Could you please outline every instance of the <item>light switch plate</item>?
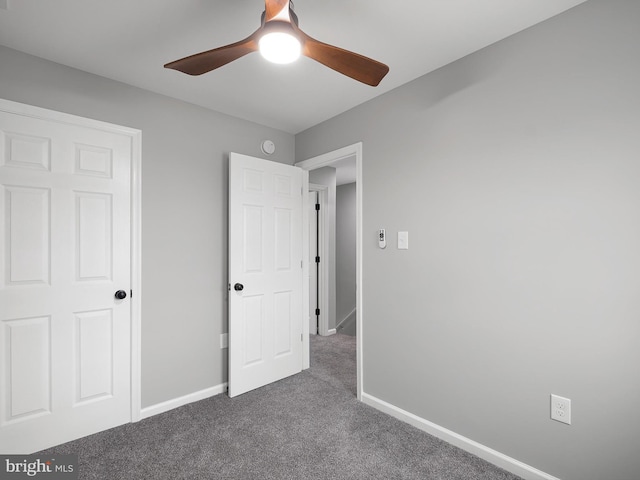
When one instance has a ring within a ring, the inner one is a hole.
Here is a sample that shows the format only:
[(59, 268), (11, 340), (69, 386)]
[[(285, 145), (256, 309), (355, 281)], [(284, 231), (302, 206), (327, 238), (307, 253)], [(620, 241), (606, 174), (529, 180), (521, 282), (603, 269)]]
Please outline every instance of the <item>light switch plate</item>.
[(409, 248), (408, 241), (408, 232), (406, 231), (399, 231), (398, 234), (398, 249), (407, 249)]

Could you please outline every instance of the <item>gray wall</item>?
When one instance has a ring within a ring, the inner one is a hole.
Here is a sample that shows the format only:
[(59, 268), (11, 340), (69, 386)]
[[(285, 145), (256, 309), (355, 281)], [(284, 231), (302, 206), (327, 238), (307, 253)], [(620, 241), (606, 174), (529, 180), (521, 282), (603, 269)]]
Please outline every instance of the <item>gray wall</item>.
[(351, 317), (342, 325), (347, 328), (339, 332), (355, 335), (355, 314), (351, 315), (356, 306), (356, 183), (351, 183), (338, 186), (336, 190), (336, 326), (349, 317)]
[[(296, 159), (306, 159), (362, 140), (363, 144), (364, 391), (401, 408), (565, 480), (630, 480), (640, 473), (640, 320), (640, 27), (640, 1), (593, 0), (296, 135)], [(552, 392), (573, 399), (573, 425), (569, 426), (549, 420), (549, 396)], [(393, 240), (386, 250), (376, 248), (376, 229), (385, 227), (392, 241), (399, 229), (410, 232), (410, 251), (398, 251)]]
[(329, 258), (327, 259), (329, 266), (329, 293), (328, 298), (329, 307), (328, 318), (328, 328), (333, 329), (336, 325), (336, 169), (332, 167), (323, 167), (309, 172), (309, 182), (313, 184), (324, 185), (328, 187), (327, 200), (328, 204), (325, 219), (325, 225), (328, 231), (329, 243)]
[(230, 151), (261, 157), (260, 143), (268, 137), (277, 144), (277, 151), (270, 159), (292, 165), (294, 157), (294, 139), (292, 135), (165, 97), (0, 47), (0, 97), (24, 103), (141, 129), (143, 146), (142, 189), (142, 277), (143, 291), (142, 316), (142, 404), (148, 406), (226, 382), (226, 350), (220, 350), (219, 335), (227, 330), (227, 228), (227, 187), (228, 155)]

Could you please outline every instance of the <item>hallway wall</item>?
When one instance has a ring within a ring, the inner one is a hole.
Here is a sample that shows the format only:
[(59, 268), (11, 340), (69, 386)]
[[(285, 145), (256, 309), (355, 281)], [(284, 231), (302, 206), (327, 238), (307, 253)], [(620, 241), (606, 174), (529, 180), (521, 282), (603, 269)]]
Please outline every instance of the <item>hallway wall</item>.
[[(355, 335), (356, 279), (356, 183), (338, 185), (336, 192), (336, 327), (339, 333)], [(342, 322), (342, 328), (339, 327)]]

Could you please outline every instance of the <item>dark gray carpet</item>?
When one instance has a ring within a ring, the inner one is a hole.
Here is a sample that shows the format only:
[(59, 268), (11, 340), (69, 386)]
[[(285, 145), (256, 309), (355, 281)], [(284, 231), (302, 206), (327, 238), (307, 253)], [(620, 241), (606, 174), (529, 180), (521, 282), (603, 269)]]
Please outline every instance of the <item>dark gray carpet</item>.
[(312, 368), (302, 373), (232, 399), (222, 394), (145, 420), (113, 429), (47, 450), (43, 454), (79, 454), (80, 479), (136, 480), (141, 479), (296, 479), (345, 479), (514, 480), (518, 478), (480, 459), (363, 404), (355, 399), (355, 337), (336, 335), (330, 337), (311, 337)]

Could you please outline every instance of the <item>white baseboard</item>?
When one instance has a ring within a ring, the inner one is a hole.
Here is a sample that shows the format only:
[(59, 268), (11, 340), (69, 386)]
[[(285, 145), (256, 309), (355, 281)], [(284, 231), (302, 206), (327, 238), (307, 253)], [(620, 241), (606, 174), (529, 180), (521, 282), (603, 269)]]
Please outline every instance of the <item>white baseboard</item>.
[(185, 405), (217, 395), (225, 392), (227, 387), (226, 381), (225, 383), (199, 391), (157, 404), (143, 408), (140, 413), (140, 420), (154, 416)]
[[(354, 307), (352, 311), (345, 317), (339, 322), (337, 323), (336, 327), (336, 331), (341, 328), (343, 324), (344, 324), (357, 313), (356, 312), (357, 309)], [(355, 317), (354, 320), (355, 322)]]
[(521, 477), (526, 480), (561, 480), (555, 477), (517, 460), (454, 432), (415, 415), (368, 394), (363, 392), (361, 397), (362, 402), (415, 427), (479, 457), (503, 469)]

